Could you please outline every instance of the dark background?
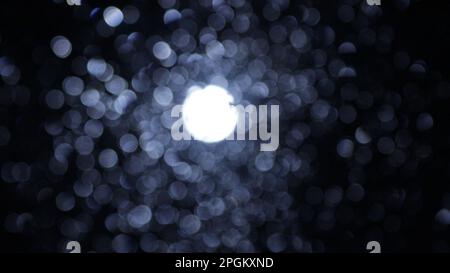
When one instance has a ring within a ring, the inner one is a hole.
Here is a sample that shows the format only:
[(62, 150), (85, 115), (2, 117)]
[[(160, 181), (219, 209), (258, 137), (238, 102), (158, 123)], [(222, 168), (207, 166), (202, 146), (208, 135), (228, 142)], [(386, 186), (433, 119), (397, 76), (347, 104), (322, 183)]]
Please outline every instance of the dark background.
[[(8, 146), (0, 148), (0, 162), (20, 160), (30, 162), (51, 153), (51, 138), (45, 132), (41, 123), (49, 112), (41, 104), (42, 97), (36, 75), (39, 68), (32, 60), (32, 53), (36, 45), (48, 45), (48, 41), (57, 34), (75, 37), (73, 44), (76, 52), (77, 37), (82, 40), (84, 26), (78, 23), (74, 24), (72, 18), (72, 7), (47, 1), (2, 1), (0, 5), (0, 56), (10, 55), (21, 69), (21, 82), (25, 82), (32, 89), (30, 103), (25, 107), (0, 105), (0, 123), (10, 129), (12, 137)], [(450, 100), (436, 96), (435, 91), (427, 87), (433, 84), (433, 78), (426, 78), (419, 81), (423, 88), (418, 99), (427, 101), (426, 110), (434, 117), (434, 127), (430, 132), (416, 136), (433, 145), (433, 156), (411, 173), (396, 171), (385, 174), (379, 171), (383, 166), (381, 161), (374, 160), (366, 170), (366, 174), (368, 182), (366, 190), (373, 196), (381, 196), (394, 185), (400, 185), (409, 191), (407, 199), (417, 193), (421, 196), (416, 203), (413, 199), (395, 214), (407, 219), (408, 223), (399, 230), (384, 237), (383, 248), (387, 251), (448, 251), (448, 244), (441, 243), (447, 241), (448, 227), (437, 227), (434, 220), (436, 212), (442, 207), (442, 199), (445, 193), (450, 191), (450, 186), (448, 174), (450, 125), (448, 121)], [(424, 59), (432, 70), (439, 71), (443, 78), (449, 78), (450, 44), (450, 4), (446, 1), (413, 1), (407, 11), (399, 12), (391, 1), (382, 1), (383, 16), (379, 24), (388, 24), (395, 29), (394, 48), (403, 50), (409, 53), (412, 59)], [(3, 229), (4, 217), (11, 211), (24, 211), (32, 209), (35, 204), (28, 201), (27, 192), (19, 192), (12, 184), (0, 183), (0, 251), (31, 251), (37, 249), (43, 250), (37, 245), (43, 242), (56, 242), (57, 230), (48, 230), (44, 233), (10, 234)], [(354, 236), (349, 236), (345, 231), (352, 227), (337, 226), (329, 232), (318, 231), (312, 226), (305, 229), (308, 235), (322, 239), (327, 245), (326, 251), (366, 251), (360, 247), (368, 241), (362, 229), (355, 228)], [(337, 160), (334, 156), (327, 156), (329, 150), (334, 150), (337, 137), (348, 128), (341, 128), (317, 141), (319, 149), (319, 172), (315, 178), (319, 181), (336, 180), (347, 175), (345, 163)], [(407, 72), (391, 74), (380, 67), (379, 55), (370, 49), (358, 53), (357, 61), (364, 62), (368, 65), (374, 79), (378, 79), (383, 86), (394, 90), (410, 77)], [(350, 30), (335, 19), (336, 4), (331, 1), (307, 1), (320, 10), (324, 21), (336, 27), (337, 37), (344, 37)], [(158, 20), (149, 18), (140, 23), (147, 24), (148, 31), (161, 32), (163, 27)], [(156, 5), (152, 8), (152, 1), (140, 5), (156, 15), (161, 13), (162, 9)], [(370, 205), (368, 201), (362, 203), (355, 217), (363, 219), (366, 212), (365, 208)], [(116, 6), (123, 6), (131, 1), (117, 1)], [(383, 54), (383, 58), (393, 58), (390, 52)], [(417, 213), (410, 213), (416, 206), (420, 207)], [(303, 193), (301, 187), (297, 189), (299, 198)], [(97, 6), (107, 6), (103, 2), (99, 1)], [(94, 1), (83, 1), (93, 5)], [(106, 38), (102, 43), (109, 43)], [(66, 69), (61, 66), (61, 73)]]

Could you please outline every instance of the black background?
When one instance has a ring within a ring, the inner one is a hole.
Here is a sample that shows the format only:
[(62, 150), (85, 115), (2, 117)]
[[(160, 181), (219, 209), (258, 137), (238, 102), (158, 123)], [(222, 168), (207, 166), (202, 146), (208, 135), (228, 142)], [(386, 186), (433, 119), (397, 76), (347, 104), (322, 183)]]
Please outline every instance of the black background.
[[(9, 160), (32, 161), (51, 152), (51, 138), (45, 132), (41, 124), (48, 111), (42, 105), (39, 87), (36, 76), (37, 67), (32, 61), (32, 50), (38, 44), (47, 45), (49, 40), (57, 34), (75, 37), (82, 37), (82, 25), (74, 24), (72, 20), (72, 7), (57, 5), (49, 1), (2, 1), (0, 5), (0, 26), (1, 32), (0, 55), (12, 56), (22, 71), (21, 81), (34, 88), (30, 102), (26, 107), (0, 107), (0, 122), (11, 129), (13, 137), (8, 146), (0, 148), (0, 163)], [(450, 111), (450, 101), (441, 99), (433, 95), (430, 90), (423, 90), (423, 96), (429, 103), (428, 111), (433, 115), (435, 126), (431, 132), (421, 137), (426, 138), (433, 146), (433, 157), (422, 165), (412, 177), (399, 172), (384, 176), (377, 175), (379, 166), (375, 166), (368, 172), (370, 191), (381, 193), (391, 185), (419, 185), (421, 189), (423, 209), (414, 218), (412, 223), (386, 239), (383, 243), (385, 251), (431, 251), (435, 238), (445, 238), (449, 228), (437, 229), (434, 224), (435, 213), (440, 209), (443, 193), (450, 191), (450, 185), (448, 176), (450, 128), (448, 120)], [(382, 8), (384, 13), (381, 21), (394, 27), (396, 33), (395, 48), (404, 50), (410, 53), (411, 57), (425, 60), (432, 69), (440, 71), (444, 77), (448, 78), (450, 55), (450, 4), (446, 1), (413, 1), (409, 9), (401, 13), (395, 10), (391, 1), (383, 1)], [(41, 234), (14, 235), (6, 232), (2, 227), (5, 216), (11, 211), (19, 211), (32, 209), (33, 204), (28, 202), (26, 196), (18, 196), (17, 190), (10, 184), (0, 183), (0, 251), (32, 251), (36, 246), (30, 242), (55, 239), (51, 233)], [(338, 228), (326, 233), (306, 228), (307, 232), (311, 235), (320, 237), (328, 246), (327, 251), (366, 251), (363, 247), (366, 241), (362, 233), (355, 232), (355, 238), (349, 238)], [(335, 158), (326, 156), (330, 149), (335, 149), (335, 137), (328, 135), (319, 141), (320, 172), (318, 180), (335, 179), (346, 175), (343, 163), (335, 160)], [(336, 26), (337, 35), (345, 35), (347, 29), (338, 22), (334, 24), (335, 4), (330, 1), (309, 1), (320, 10), (325, 21)], [(359, 53), (360, 60), (368, 63), (373, 72), (381, 73), (377, 61), (378, 55), (368, 51)], [(382, 75), (383, 85), (395, 88), (408, 78), (406, 74), (393, 77)], [(145, 19), (156, 33), (163, 27), (156, 19)], [(141, 4), (153, 13), (158, 14), (162, 12), (158, 6), (152, 7), (152, 3)], [(116, 6), (123, 6), (130, 1), (118, 1)], [(107, 6), (103, 1), (99, 1), (99, 6)], [(299, 197), (303, 189), (299, 188), (298, 193)], [(408, 210), (400, 213), (408, 214)], [(43, 237), (38, 240), (34, 236)], [(336, 131), (335, 136), (342, 132)], [(107, 38), (103, 43), (109, 43)]]

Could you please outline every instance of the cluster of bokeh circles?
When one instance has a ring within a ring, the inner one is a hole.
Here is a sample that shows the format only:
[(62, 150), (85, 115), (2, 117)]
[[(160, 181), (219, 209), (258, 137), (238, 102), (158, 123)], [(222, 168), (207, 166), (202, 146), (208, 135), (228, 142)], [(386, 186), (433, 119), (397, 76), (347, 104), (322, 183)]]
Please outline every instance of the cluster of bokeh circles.
[[(420, 93), (420, 81), (428, 75), (430, 69), (425, 61), (413, 59), (408, 53), (394, 47), (395, 31), (390, 25), (376, 23), (383, 14), (383, 7), (367, 5), (365, 1), (341, 0), (324, 12), (309, 1), (271, 0), (267, 1), (221, 0), (158, 0), (153, 3), (151, 19), (148, 5), (141, 2), (122, 6), (93, 7), (86, 3), (72, 7), (74, 24), (84, 22), (84, 32), (73, 36), (57, 34), (43, 47), (36, 49), (36, 58), (41, 60), (42, 68), (38, 73), (42, 88), (40, 103), (49, 110), (42, 127), (52, 140), (52, 149), (48, 156), (30, 162), (11, 160), (1, 165), (1, 180), (29, 194), (37, 209), (26, 211), (11, 211), (2, 224), (9, 233), (52, 234), (55, 240), (45, 242), (35, 239), (43, 250), (63, 251), (66, 241), (78, 240), (84, 252), (261, 252), (320, 252), (340, 249), (329, 245), (329, 233), (346, 243), (355, 237), (381, 241), (399, 232), (411, 222), (420, 211), (422, 198), (417, 184), (385, 185), (384, 176), (399, 174), (412, 178), (422, 162), (431, 159), (433, 151), (427, 135), (436, 123)], [(231, 93), (236, 104), (280, 105), (280, 146), (275, 152), (260, 152), (258, 141), (226, 141), (211, 143), (171, 139), (170, 129), (175, 120), (170, 114), (173, 106), (182, 103), (190, 86), (218, 85)], [(1, 58), (0, 73), (5, 84), (1, 97), (3, 103), (26, 105), (30, 99), (30, 90), (21, 81), (20, 68), (7, 58)], [(397, 72), (410, 77), (392, 90), (382, 82), (396, 76)], [(450, 213), (444, 205), (436, 214), (436, 221), (445, 226), (450, 224)], [(7, 146), (12, 134), (6, 126), (0, 126), (0, 145)], [(381, 71), (372, 71), (364, 54), (378, 58)], [(450, 85), (441, 79), (434, 82), (439, 94), (445, 95)], [(408, 9), (409, 1), (394, 1), (399, 11)], [(337, 169), (345, 176), (333, 176), (326, 168)], [(55, 1), (55, 5), (67, 5), (62, 1)]]

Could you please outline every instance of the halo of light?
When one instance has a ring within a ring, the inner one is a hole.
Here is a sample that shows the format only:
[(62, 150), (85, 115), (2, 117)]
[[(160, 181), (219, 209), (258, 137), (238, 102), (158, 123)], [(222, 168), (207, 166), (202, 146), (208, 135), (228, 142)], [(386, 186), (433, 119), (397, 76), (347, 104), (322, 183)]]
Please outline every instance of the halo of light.
[(197, 140), (210, 143), (222, 141), (234, 132), (238, 119), (238, 114), (236, 108), (231, 105), (234, 100), (228, 91), (220, 87), (213, 85), (207, 85), (204, 89), (196, 88), (191, 89), (189, 94), (185, 100), (182, 107), (183, 123), (186, 130)]

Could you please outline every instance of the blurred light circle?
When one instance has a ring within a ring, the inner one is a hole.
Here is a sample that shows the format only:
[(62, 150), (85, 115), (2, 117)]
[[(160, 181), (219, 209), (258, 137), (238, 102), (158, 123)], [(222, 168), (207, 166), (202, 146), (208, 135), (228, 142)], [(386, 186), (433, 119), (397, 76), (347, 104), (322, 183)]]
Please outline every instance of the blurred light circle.
[(433, 118), (430, 114), (426, 113), (420, 113), (418, 117), (416, 122), (416, 126), (419, 131), (424, 131), (432, 128), (434, 123)]
[(283, 235), (278, 233), (274, 234), (272, 234), (267, 240), (267, 246), (270, 250), (271, 251), (277, 253), (282, 251), (287, 247), (287, 243)]
[(136, 23), (139, 19), (140, 18), (140, 14), (139, 10), (135, 7), (130, 5), (131, 6), (127, 6), (123, 9), (124, 17), (124, 22), (127, 24), (132, 24)]
[(166, 42), (160, 41), (156, 43), (155, 43), (153, 47), (153, 52), (154, 56), (160, 60), (164, 60), (168, 58), (171, 54), (171, 49), (169, 45)]
[(46, 103), (49, 108), (54, 109), (60, 109), (64, 104), (64, 94), (59, 90), (51, 90), (46, 94), (45, 99)]
[(165, 24), (169, 24), (177, 21), (181, 19), (182, 17), (181, 13), (178, 10), (174, 9), (169, 9), (164, 13), (163, 20)]
[(219, 86), (209, 85), (203, 89), (195, 88), (189, 93), (182, 106), (183, 123), (189, 133), (197, 140), (205, 142), (218, 142), (223, 140), (233, 133), (238, 120), (238, 114), (236, 109), (231, 104), (235, 101), (229, 92)]
[(121, 137), (119, 142), (121, 149), (125, 152), (130, 153), (134, 152), (137, 148), (138, 147), (138, 143), (137, 139), (134, 135), (130, 134), (126, 134)]
[(111, 149), (106, 149), (102, 151), (101, 151), (99, 155), (99, 162), (102, 167), (106, 168), (110, 168), (114, 167), (117, 163), (118, 159), (117, 155), (115, 151)]
[(162, 106), (169, 106), (173, 99), (173, 94), (170, 88), (166, 87), (159, 86), (157, 87), (156, 87), (153, 93), (153, 96), (157, 103), (161, 105)]
[(183, 182), (176, 181), (171, 184), (169, 188), (169, 194), (173, 200), (182, 200), (187, 194), (187, 189)]
[(144, 225), (151, 221), (152, 215), (150, 208), (144, 205), (139, 205), (131, 210), (128, 214), (127, 219), (131, 226), (135, 228), (139, 228)]
[(69, 56), (72, 50), (72, 45), (71, 43), (66, 37), (62, 36), (55, 36), (51, 41), (50, 45), (54, 54), (60, 58), (65, 58)]
[(116, 27), (121, 24), (124, 18), (124, 16), (121, 10), (116, 7), (112, 6), (110, 6), (105, 9), (103, 13), (103, 16), (105, 23), (111, 27)]
[(273, 153), (265, 152), (261, 152), (256, 156), (255, 161), (255, 165), (258, 170), (264, 172), (268, 171), (273, 168), (274, 162), (274, 156), (271, 154)]
[(180, 220), (179, 225), (181, 230), (188, 235), (192, 235), (196, 233), (200, 230), (201, 226), (201, 222), (198, 216), (190, 214), (185, 216)]
[(56, 198), (56, 206), (62, 211), (69, 211), (73, 209), (75, 205), (75, 199), (73, 195), (69, 193), (64, 192), (59, 194), (58, 194)]
[(63, 82), (63, 88), (66, 93), (72, 96), (77, 96), (81, 94), (84, 88), (84, 83), (82, 79), (78, 77), (72, 76), (68, 76), (70, 77), (66, 77)]
[(353, 154), (354, 146), (353, 142), (349, 139), (344, 139), (340, 141), (337, 146), (337, 152), (339, 155), (340, 156), (344, 158), (350, 158)]

